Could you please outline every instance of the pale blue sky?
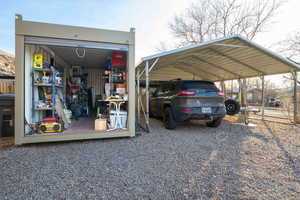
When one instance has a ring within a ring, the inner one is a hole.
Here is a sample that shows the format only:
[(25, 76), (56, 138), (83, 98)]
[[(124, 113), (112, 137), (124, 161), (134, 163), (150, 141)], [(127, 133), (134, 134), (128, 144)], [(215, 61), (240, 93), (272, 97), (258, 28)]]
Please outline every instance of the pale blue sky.
[[(40, 0), (1, 0), (0, 9), (0, 49), (14, 53), (14, 17), (15, 13), (22, 14), (24, 20), (38, 21), (43, 22), (72, 25), (100, 28), (123, 30), (127, 31), (132, 27), (136, 27), (136, 62), (143, 56), (147, 56), (155, 52), (155, 47), (159, 45), (159, 41), (165, 41), (172, 42), (172, 38), (168, 30), (168, 24), (176, 12), (179, 13), (189, 6), (191, 2), (197, 0), (84, 0), (52, 0), (46, 3)], [(275, 19), (276, 23), (269, 27), (269, 31), (258, 36), (255, 41), (262, 45), (267, 47), (283, 39), (294, 31), (300, 30), (300, 0), (287, 0), (287, 2), (282, 8)]]
[(49, 4), (44, 1), (36, 0), (26, 1), (10, 0), (0, 5), (1, 29), (1, 37), (0, 39), (1, 45), (4, 50), (13, 51), (12, 37), (14, 33), (14, 17), (15, 13), (19, 13), (23, 15), (24, 20), (28, 20), (71, 25), (84, 26), (103, 28), (127, 30), (135, 23), (133, 13), (134, 10), (141, 10), (137, 4), (138, 0), (127, 0), (126, 2), (121, 0), (88, 0), (84, 1), (68, 0), (51, 0)]
[(8, 0), (0, 4), (0, 49), (14, 53), (14, 15), (17, 13), (23, 15), (23, 20), (36, 21), (52, 23), (91, 27), (109, 29), (114, 29), (127, 31), (132, 27), (136, 27), (137, 53), (137, 58), (141, 57), (153, 52), (155, 45), (161, 40), (168, 37), (167, 25), (174, 13), (180, 11), (189, 5), (190, 0), (180, 1), (182, 0), (154, 0), (150, 1), (144, 0), (87, 0), (51, 0), (49, 4), (39, 0)]

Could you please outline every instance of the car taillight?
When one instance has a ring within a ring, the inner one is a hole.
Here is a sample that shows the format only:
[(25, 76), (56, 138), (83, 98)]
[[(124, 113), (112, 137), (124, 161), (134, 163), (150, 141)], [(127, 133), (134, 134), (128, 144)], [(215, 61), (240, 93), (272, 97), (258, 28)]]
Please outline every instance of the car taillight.
[(183, 90), (184, 91), (180, 91), (178, 94), (178, 96), (193, 96), (197, 93), (195, 91)]
[(179, 109), (182, 111), (192, 111), (192, 108), (181, 108), (183, 109)]
[(219, 95), (217, 96), (224, 96), (224, 94), (225, 93), (221, 92), (216, 93)]

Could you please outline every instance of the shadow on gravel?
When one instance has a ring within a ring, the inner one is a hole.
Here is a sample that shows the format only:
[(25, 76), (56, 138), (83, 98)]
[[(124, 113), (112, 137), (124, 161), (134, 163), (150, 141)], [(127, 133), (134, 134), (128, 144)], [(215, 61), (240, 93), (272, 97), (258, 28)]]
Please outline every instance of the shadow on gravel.
[[(300, 183), (300, 159), (299, 157), (295, 157), (290, 154), (288, 150), (286, 150), (286, 149), (280, 138), (277, 135), (268, 123), (264, 122), (264, 124), (268, 131), (272, 136), (272, 138), (276, 143), (278, 147), (281, 151), (285, 157), (286, 162), (287, 160), (287, 164), (292, 170), (293, 175), (295, 179), (295, 181), (296, 181)], [(294, 134), (296, 134), (295, 132)]]
[(118, 141), (126, 140), (124, 141), (132, 139), (129, 137), (123, 137), (117, 138), (110, 138), (92, 139), (78, 140), (64, 141), (60, 141), (48, 142), (40, 143), (24, 144), (19, 146), (15, 145), (14, 147), (18, 148), (19, 147), (26, 148), (30, 148), (34, 147), (43, 148), (56, 147), (70, 145), (90, 144), (95, 143), (108, 143), (110, 142), (115, 143), (117, 139)]
[[(238, 199), (241, 192), (240, 184), (240, 159), (241, 153), (243, 150), (241, 144), (249, 131), (247, 126), (240, 124), (232, 124), (225, 120), (219, 128), (210, 128), (205, 126), (205, 124), (194, 121), (181, 124), (174, 130), (165, 130), (163, 134), (170, 133), (171, 137), (174, 137), (179, 140), (184, 141), (196, 141), (197, 145), (202, 146), (202, 152), (206, 153), (203, 155), (199, 154), (201, 161), (193, 164), (185, 175), (186, 178), (185, 183), (178, 184), (182, 187), (177, 187), (177, 189), (172, 188), (171, 193), (172, 199)], [(155, 121), (154, 125), (164, 129), (162, 123)]]
[[(275, 199), (296, 199), (300, 194), (299, 185), (287, 186), (295, 181), (299, 182), (300, 163), (299, 158), (293, 157), (286, 148), (281, 139), (277, 136), (275, 131), (270, 128), (269, 123), (262, 123), (260, 122), (253, 127), (245, 125), (241, 123), (232, 123), (225, 120), (219, 128), (209, 128), (198, 122), (189, 122), (179, 125), (176, 130), (165, 130), (163, 134), (167, 133), (179, 140), (194, 140), (198, 145), (206, 148), (202, 148), (202, 152), (205, 152), (199, 163), (194, 164), (186, 175), (186, 184), (182, 184), (182, 188), (177, 187), (171, 191), (172, 199)], [(274, 142), (283, 153), (284, 159), (281, 158), (272, 145)], [(155, 122), (156, 126), (160, 125), (163, 130), (163, 124)], [(289, 171), (292, 170), (292, 177), (290, 180)], [(281, 162), (285, 159), (286, 164)]]

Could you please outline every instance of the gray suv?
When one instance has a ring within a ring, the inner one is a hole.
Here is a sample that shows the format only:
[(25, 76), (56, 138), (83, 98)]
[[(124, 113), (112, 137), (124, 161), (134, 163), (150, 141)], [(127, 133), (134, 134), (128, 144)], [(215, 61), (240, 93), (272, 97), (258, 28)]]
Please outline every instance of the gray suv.
[(218, 127), (225, 115), (224, 94), (217, 88), (213, 82), (207, 81), (176, 80), (165, 82), (160, 84), (152, 94), (150, 100), (150, 109), (149, 113), (151, 117), (158, 117), (163, 118), (164, 125), (168, 129), (175, 129), (177, 122), (180, 122), (190, 120), (201, 120), (205, 121), (207, 126), (212, 127)]

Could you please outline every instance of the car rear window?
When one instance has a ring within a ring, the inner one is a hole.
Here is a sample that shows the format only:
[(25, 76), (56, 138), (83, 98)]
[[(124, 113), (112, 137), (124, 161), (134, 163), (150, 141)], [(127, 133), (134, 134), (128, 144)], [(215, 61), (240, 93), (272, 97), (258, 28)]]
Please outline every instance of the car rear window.
[(207, 91), (208, 92), (217, 92), (218, 90), (218, 89), (214, 84), (214, 83), (199, 81), (200, 82), (196, 81), (191, 81), (193, 82), (184, 82), (183, 85), (183, 89), (202, 89)]

